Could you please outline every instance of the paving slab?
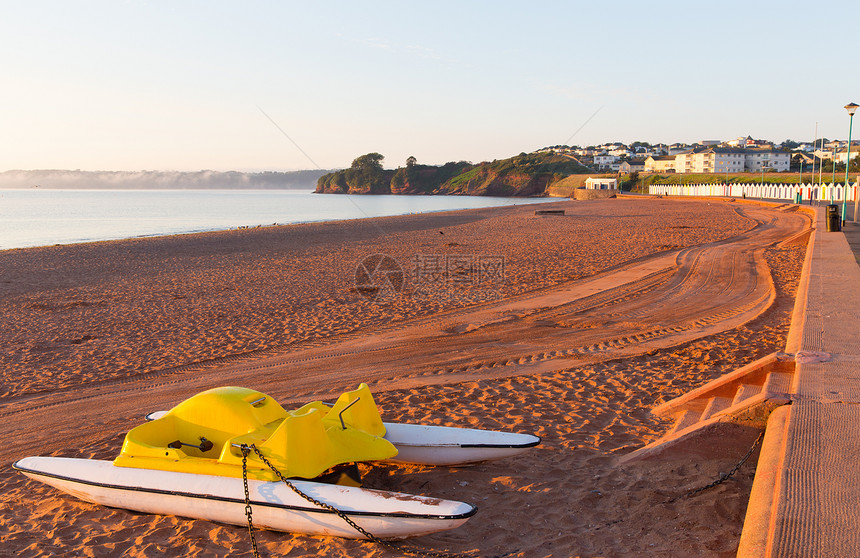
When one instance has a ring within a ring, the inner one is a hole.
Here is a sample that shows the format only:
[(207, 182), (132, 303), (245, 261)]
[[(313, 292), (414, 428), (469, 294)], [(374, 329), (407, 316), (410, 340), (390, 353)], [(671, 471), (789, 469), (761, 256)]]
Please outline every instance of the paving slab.
[(856, 261), (860, 264), (860, 223), (856, 222), (846, 222), (843, 227), (843, 233), (854, 255)]
[(860, 405), (809, 401), (793, 403), (789, 417), (779, 497), (773, 524), (772, 540), (769, 556), (780, 557), (848, 557), (860, 555), (860, 476), (858, 469), (860, 455)]

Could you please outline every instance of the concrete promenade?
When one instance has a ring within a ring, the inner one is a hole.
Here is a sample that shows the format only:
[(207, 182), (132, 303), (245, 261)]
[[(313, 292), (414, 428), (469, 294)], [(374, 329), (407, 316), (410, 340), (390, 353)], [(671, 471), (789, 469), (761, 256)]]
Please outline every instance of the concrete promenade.
[(778, 408), (770, 416), (752, 491), (738, 553), (742, 557), (843, 557), (860, 556), (860, 267), (857, 260), (860, 247), (860, 225), (846, 222), (845, 233), (826, 232), (825, 207), (816, 207), (815, 212), (815, 229), (808, 248), (786, 351), (796, 355), (796, 370), (791, 391), (791, 404)]

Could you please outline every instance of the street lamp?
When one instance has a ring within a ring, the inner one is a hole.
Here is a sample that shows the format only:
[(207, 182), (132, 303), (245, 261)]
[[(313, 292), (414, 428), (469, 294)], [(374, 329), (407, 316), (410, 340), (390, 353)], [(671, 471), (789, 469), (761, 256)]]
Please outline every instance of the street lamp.
[[(832, 151), (831, 163), (832, 169), (832, 178), (830, 186), (830, 202), (831, 206), (834, 202), (835, 184), (835, 172), (836, 152), (835, 145)], [(823, 143), (822, 145), (822, 151), (823, 149)]]
[[(851, 138), (853, 125), (853, 117), (858, 107), (858, 105), (852, 102), (844, 107), (850, 115), (849, 128), (848, 145), (846, 161), (845, 179), (845, 183), (843, 191), (843, 200), (842, 223), (844, 227), (846, 216), (846, 209), (848, 185), (848, 177), (849, 173), (848, 169), (850, 164)], [(855, 195), (855, 209), (854, 214), (856, 220), (857, 214), (858, 203), (857, 199), (859, 196)]]
[(802, 183), (803, 163), (803, 159), (801, 158), (799, 159), (800, 165), (799, 184), (802, 188)]

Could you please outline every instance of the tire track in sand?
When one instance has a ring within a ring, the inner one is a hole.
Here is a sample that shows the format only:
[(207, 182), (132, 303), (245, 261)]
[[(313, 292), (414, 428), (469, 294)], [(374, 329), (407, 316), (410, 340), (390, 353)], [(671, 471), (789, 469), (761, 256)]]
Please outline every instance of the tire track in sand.
[(63, 404), (81, 404), (109, 396), (169, 386), (173, 401), (216, 385), (244, 385), (295, 399), (332, 394), (364, 381), (379, 389), (397, 388), (419, 383), (440, 383), (542, 372), (634, 355), (679, 344), (741, 325), (766, 311), (774, 297), (773, 286), (763, 255), (764, 248), (798, 234), (808, 224), (804, 216), (752, 206), (737, 209), (758, 225), (743, 235), (719, 242), (651, 256), (579, 281), (509, 299), (418, 319), (369, 331), (352, 332), (337, 337), (215, 359), (108, 381), (67, 392), (61, 391), (26, 395), (0, 406), (0, 417), (43, 411)]

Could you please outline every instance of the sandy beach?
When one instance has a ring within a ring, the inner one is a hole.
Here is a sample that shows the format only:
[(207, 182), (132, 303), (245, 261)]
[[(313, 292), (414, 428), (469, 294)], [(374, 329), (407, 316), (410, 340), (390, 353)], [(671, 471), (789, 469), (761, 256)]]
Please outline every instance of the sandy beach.
[[(124, 436), (149, 411), (173, 405), (198, 390), (239, 380), (276, 397), (288, 407), (355, 387), (356, 380), (370, 382), (384, 420), (529, 432), (544, 438), (539, 448), (518, 457), (462, 469), (362, 464), (366, 486), (461, 500), (477, 505), (479, 513), (461, 528), (396, 544), (401, 547), (478, 556), (734, 556), (755, 469), (755, 455), (730, 481), (692, 497), (669, 502), (673, 497), (713, 481), (742, 458), (748, 447), (714, 461), (677, 460), (616, 465), (617, 458), (659, 437), (668, 425), (648, 413), (653, 406), (784, 347), (806, 239), (790, 240), (803, 228), (804, 217), (746, 203), (625, 198), (601, 201), (557, 203), (565, 216), (537, 216), (534, 207), (522, 206), (279, 227), (0, 252), (0, 413), (4, 446), (0, 451), (0, 556), (250, 556), (247, 529), (181, 518), (148, 515), (90, 505), (29, 480), (10, 468), (12, 461), (30, 454), (114, 458)], [(730, 261), (756, 280), (756, 298), (744, 290), (742, 303), (723, 295), (694, 298), (704, 288), (675, 280), (658, 263), (690, 260), (693, 271), (734, 238), (774, 235), (759, 247), (712, 260), (711, 278)], [(258, 531), (262, 556), (396, 557), (398, 552), (366, 542)], [(574, 291), (587, 283), (639, 277), (632, 285), (607, 290), (594, 309), (564, 300), (548, 310), (546, 300)], [(392, 286), (367, 282), (360, 270), (379, 263), (376, 253), (389, 257)], [(398, 336), (422, 348), (392, 348), (389, 360), (375, 360), (377, 338)], [(333, 352), (333, 346), (354, 350), (339, 360), (297, 365), (301, 358)], [(691, 304), (660, 310), (661, 289)], [(326, 365), (354, 368), (337, 381), (323, 375)], [(699, 301), (722, 298), (725, 307), (711, 308)], [(269, 362), (263, 374), (253, 369)]]

